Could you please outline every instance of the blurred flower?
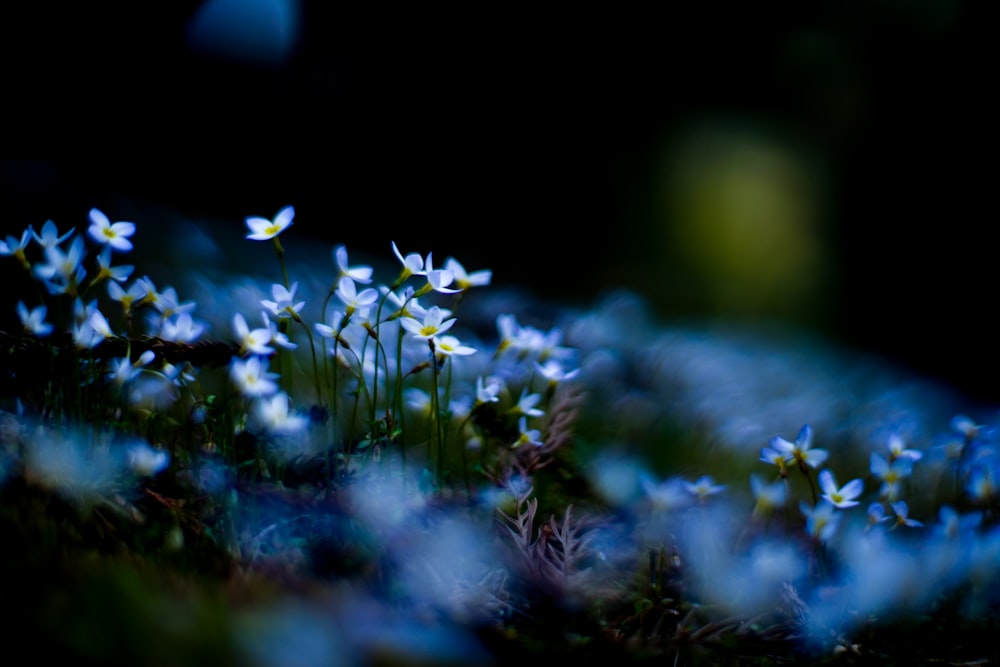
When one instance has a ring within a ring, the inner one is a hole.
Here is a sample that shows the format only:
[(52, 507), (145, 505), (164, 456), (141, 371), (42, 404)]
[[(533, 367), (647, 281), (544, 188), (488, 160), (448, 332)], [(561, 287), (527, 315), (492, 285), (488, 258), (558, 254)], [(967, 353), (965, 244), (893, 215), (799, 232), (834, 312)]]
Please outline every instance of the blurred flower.
[(754, 516), (768, 516), (776, 509), (785, 503), (786, 491), (785, 482), (779, 479), (771, 483), (765, 483), (757, 474), (751, 474), (750, 480), (751, 484), (751, 490), (756, 502), (753, 512)]
[(693, 483), (689, 482), (685, 482), (685, 487), (689, 493), (697, 498), (699, 502), (704, 502), (709, 496), (717, 494), (725, 489), (725, 485), (715, 485), (713, 478), (709, 475), (703, 475)]
[(249, 397), (267, 396), (277, 391), (278, 387), (275, 381), (280, 375), (268, 371), (268, 361), (256, 355), (245, 360), (234, 358), (231, 364), (230, 375), (242, 395)]
[(55, 247), (59, 245), (74, 233), (73, 229), (60, 236), (55, 223), (51, 220), (47, 220), (43, 225), (40, 234), (30, 230), (35, 241), (43, 248)]
[(827, 501), (822, 501), (812, 508), (804, 502), (800, 504), (800, 510), (807, 520), (806, 531), (808, 535), (823, 542), (829, 541), (835, 533), (841, 516), (835, 512), (835, 506)]
[(445, 262), (444, 268), (452, 273), (455, 285), (461, 290), (466, 290), (472, 287), (490, 285), (492, 274), (492, 270), (481, 270), (470, 273), (467, 273), (463, 265), (453, 258), (449, 257)]
[(908, 512), (908, 507), (905, 501), (899, 500), (891, 504), (896, 517), (896, 522), (894, 527), (903, 525), (913, 527), (921, 527), (925, 524), (921, 522), (910, 518)]
[(160, 335), (163, 339), (174, 342), (183, 343), (190, 343), (195, 341), (205, 330), (205, 325), (199, 322), (196, 322), (188, 312), (182, 312), (174, 316), (163, 320)]
[(435, 338), (435, 350), (439, 355), (450, 356), (456, 355), (461, 356), (467, 356), (475, 353), (477, 350), (471, 346), (463, 345), (457, 337), (450, 335), (446, 335)]
[(898, 498), (902, 479), (910, 475), (912, 468), (912, 460), (908, 458), (898, 458), (890, 464), (887, 459), (872, 451), (870, 458), (870, 473), (882, 481), (882, 485), (879, 496), (892, 502)]
[(242, 356), (248, 354), (265, 356), (274, 352), (274, 348), (269, 346), (271, 339), (271, 330), (264, 327), (251, 330), (242, 314), (236, 313), (233, 317), (233, 327), (239, 347), (238, 353)]
[(38, 305), (29, 312), (23, 301), (19, 300), (17, 306), (17, 313), (25, 331), (36, 336), (47, 336), (53, 331), (53, 325), (44, 321), (47, 313), (47, 306), (43, 305)]
[(901, 436), (896, 433), (891, 433), (888, 439), (889, 461), (891, 462), (899, 458), (908, 459), (912, 461), (918, 461), (923, 457), (923, 453), (918, 450), (906, 448), (905, 443)]
[(522, 415), (519, 420), (518, 426), (519, 434), (517, 439), (511, 446), (515, 448), (523, 444), (530, 444), (539, 447), (543, 445), (541, 438), (541, 432), (537, 429), (529, 429), (527, 426), (527, 418)]
[(128, 466), (132, 471), (141, 476), (151, 477), (165, 469), (169, 463), (170, 457), (168, 452), (162, 449), (154, 448), (143, 442), (138, 442), (129, 446), (127, 453), (127, 460)]
[(300, 431), (308, 425), (308, 419), (303, 415), (290, 413), (289, 408), (290, 398), (285, 392), (279, 392), (270, 397), (259, 397), (256, 402), (256, 413), (264, 427), (269, 431), (276, 433), (292, 433)]

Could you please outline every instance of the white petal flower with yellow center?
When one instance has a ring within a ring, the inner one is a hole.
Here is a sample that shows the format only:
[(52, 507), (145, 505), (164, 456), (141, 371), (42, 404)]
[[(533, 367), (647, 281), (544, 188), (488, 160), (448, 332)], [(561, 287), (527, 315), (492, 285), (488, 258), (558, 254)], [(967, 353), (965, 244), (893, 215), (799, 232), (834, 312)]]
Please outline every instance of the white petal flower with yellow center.
[(294, 206), (286, 206), (279, 210), (273, 220), (269, 220), (265, 218), (257, 216), (246, 217), (245, 222), (250, 232), (246, 235), (246, 239), (262, 241), (271, 239), (277, 236), (292, 224), (295, 213)]
[(118, 251), (125, 252), (130, 251), (133, 247), (128, 238), (135, 232), (135, 224), (131, 222), (119, 222), (111, 223), (108, 217), (98, 209), (94, 208), (88, 213), (91, 224), (88, 230), (89, 234), (100, 244), (106, 244)]

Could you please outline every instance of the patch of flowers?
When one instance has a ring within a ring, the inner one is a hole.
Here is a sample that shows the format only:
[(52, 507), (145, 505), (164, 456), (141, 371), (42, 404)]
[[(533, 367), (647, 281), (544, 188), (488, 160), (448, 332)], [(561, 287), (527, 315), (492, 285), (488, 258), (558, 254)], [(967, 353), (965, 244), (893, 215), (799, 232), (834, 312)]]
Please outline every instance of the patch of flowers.
[[(492, 272), (388, 244), (396, 273), (377, 277), (375, 267), (351, 262), (345, 245), (332, 247), (325, 292), (310, 292), (313, 276), (297, 275), (280, 238), (294, 233), (295, 209), (287, 205), (272, 218), (247, 216), (245, 242), (272, 245), (279, 279), (232, 311), (203, 320), (198, 301), (122, 262), (142, 228), (93, 209), (86, 233), (46, 223), (0, 241), (0, 254), (21, 266), (37, 289), (15, 305), (21, 330), (3, 332), (0, 486), (33, 485), (71, 499), (83, 519), (103, 522), (125, 550), (151, 559), (204, 547), (225, 561), (228, 580), (342, 583), (335, 613), (313, 600), (293, 611), (305, 619), (293, 629), (279, 621), (287, 603), (239, 612), (234, 626), (261, 626), (237, 647), (255, 664), (283, 664), (290, 642), (313, 646), (320, 662), (345, 649), (359, 665), (386, 648), (413, 656), (428, 652), (451, 661), (484, 660), (496, 642), (554, 645), (569, 653), (583, 645), (677, 657), (724, 650), (731, 660), (771, 655), (801, 660), (882, 654), (879, 634), (919, 617), (976, 627), (1000, 602), (999, 462), (995, 428), (956, 412), (936, 434), (882, 400), (867, 403), (861, 428), (846, 416), (853, 405), (827, 401), (848, 392), (800, 393), (793, 401), (743, 412), (733, 407), (760, 394), (723, 381), (743, 362), (699, 341), (657, 334), (634, 301), (627, 298), (538, 327), (505, 310), (490, 313), (488, 334), (464, 314), (492, 282)], [(720, 418), (718, 396), (726, 396), (731, 413)], [(391, 637), (370, 632), (379, 623), (394, 629)], [(781, 429), (762, 430), (778, 416)]]

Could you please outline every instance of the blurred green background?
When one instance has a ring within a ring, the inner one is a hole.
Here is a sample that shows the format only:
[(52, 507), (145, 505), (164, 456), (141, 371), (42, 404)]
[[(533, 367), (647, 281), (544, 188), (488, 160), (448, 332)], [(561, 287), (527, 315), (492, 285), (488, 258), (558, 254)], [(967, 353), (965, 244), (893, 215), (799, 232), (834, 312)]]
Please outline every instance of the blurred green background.
[[(608, 287), (630, 287), (645, 295), (664, 317), (783, 322), (810, 329), (957, 385), (981, 399), (1000, 400), (1000, 359), (992, 329), (995, 241), (983, 161), (993, 124), (984, 101), (993, 74), (982, 4), (954, 0), (885, 0), (796, 3), (671, 3), (652, 11), (580, 7), (368, 8), (310, 0), (191, 0), (167, 3), (23, 3), (3, 9), (8, 38), (0, 46), (6, 121), (0, 157), (0, 198), (5, 236), (52, 218), (61, 228), (84, 224), (90, 206), (140, 225), (134, 242), (141, 245), (144, 225), (167, 229), (177, 218), (241, 226), (245, 215), (272, 215), (284, 204), (296, 205), (295, 233), (388, 258), (392, 239), (405, 251), (457, 256), (469, 270), (490, 267), (497, 285), (522, 284), (541, 296), (586, 304)], [(9, 290), (3, 300), (3, 326), (10, 326), (17, 294)]]

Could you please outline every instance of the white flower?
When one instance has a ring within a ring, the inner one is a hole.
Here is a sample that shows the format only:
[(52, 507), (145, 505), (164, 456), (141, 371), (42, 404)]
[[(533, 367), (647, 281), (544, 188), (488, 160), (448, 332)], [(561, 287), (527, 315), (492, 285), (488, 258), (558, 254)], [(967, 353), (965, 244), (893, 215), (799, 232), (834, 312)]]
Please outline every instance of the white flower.
[(268, 361), (260, 357), (254, 356), (244, 360), (236, 358), (231, 362), (230, 375), (239, 390), (244, 396), (251, 397), (267, 396), (273, 394), (279, 389), (275, 380), (279, 377), (277, 373), (268, 372)]
[(171, 318), (163, 319), (161, 331), (161, 337), (166, 340), (181, 343), (190, 343), (197, 339), (204, 331), (205, 325), (195, 321), (189, 313), (182, 312)]
[(495, 402), (499, 402), (499, 393), (503, 387), (503, 383), (501, 379), (494, 376), (490, 376), (486, 378), (479, 376), (476, 382), (476, 404)]
[(708, 475), (703, 475), (695, 483), (687, 482), (684, 483), (685, 487), (689, 493), (696, 497), (699, 501), (703, 501), (709, 496), (719, 493), (726, 488), (724, 485), (716, 485), (712, 477)]
[(47, 306), (41, 305), (34, 308), (29, 312), (23, 301), (18, 301), (17, 310), (20, 320), (26, 331), (37, 336), (47, 336), (53, 331), (53, 325), (45, 322), (45, 318), (47, 313)]
[(295, 213), (293, 206), (287, 206), (280, 209), (273, 220), (255, 216), (247, 217), (245, 220), (246, 225), (250, 231), (246, 236), (247, 239), (254, 240), (268, 240), (277, 236), (288, 227), (292, 224)]
[(416, 338), (425, 340), (433, 338), (450, 329), (455, 323), (455, 318), (442, 321), (444, 316), (441, 309), (437, 306), (431, 306), (427, 311), (422, 322), (412, 317), (404, 317), (400, 319), (401, 325)]
[(357, 266), (353, 267), (349, 266), (347, 248), (343, 245), (337, 245), (333, 251), (334, 260), (338, 268), (339, 277), (346, 277), (351, 279), (358, 283), (367, 284), (371, 282), (373, 271), (372, 267), (368, 266)]
[(289, 396), (282, 391), (269, 398), (261, 397), (256, 402), (256, 413), (261, 422), (267, 430), (276, 433), (292, 433), (300, 431), (307, 426), (308, 420), (305, 416), (289, 412)]
[(528, 429), (526, 417), (522, 415), (519, 420), (518, 428), (519, 432), (518, 438), (512, 447), (517, 447), (523, 444), (530, 444), (539, 447), (543, 445), (541, 438), (541, 432), (537, 429)]
[(132, 244), (128, 239), (135, 231), (135, 224), (131, 222), (119, 222), (111, 223), (105, 214), (94, 207), (89, 213), (91, 224), (88, 230), (89, 234), (100, 244), (106, 244), (119, 251), (126, 252), (132, 249)]
[(481, 270), (470, 273), (467, 273), (463, 265), (453, 258), (449, 257), (445, 262), (444, 268), (452, 273), (454, 282), (461, 290), (465, 290), (475, 286), (485, 286), (490, 284), (492, 275), (492, 270)]
[(274, 352), (274, 348), (268, 345), (271, 341), (271, 328), (258, 328), (251, 331), (242, 313), (236, 313), (233, 318), (233, 329), (236, 335), (239, 346), (239, 352), (241, 356), (248, 353), (258, 355), (267, 355)]
[(822, 470), (819, 474), (818, 478), (821, 487), (824, 492), (822, 497), (838, 508), (846, 508), (858, 505), (860, 503), (855, 499), (859, 497), (863, 490), (863, 481), (858, 478), (852, 480), (843, 486), (838, 488), (832, 472), (828, 470)]
[(170, 457), (167, 451), (160, 449), (155, 449), (143, 442), (130, 445), (127, 454), (128, 467), (134, 472), (142, 476), (154, 476), (166, 468), (169, 463)]
[(374, 288), (367, 288), (358, 293), (353, 279), (344, 275), (338, 282), (338, 286), (335, 293), (338, 298), (345, 304), (346, 310), (346, 315), (349, 319), (353, 315), (355, 311), (360, 311), (360, 316), (363, 318), (367, 317), (368, 308), (378, 300), (379, 292)]
[(36, 242), (44, 248), (56, 247), (71, 236), (75, 230), (71, 229), (60, 237), (55, 223), (51, 220), (47, 220), (42, 227), (41, 233), (36, 233), (32, 230), (32, 235)]
[(462, 344), (457, 337), (450, 335), (446, 335), (435, 338), (435, 349), (437, 353), (446, 356), (451, 356), (456, 355), (461, 356), (465, 356), (473, 354), (477, 351), (476, 348)]
[(811, 428), (807, 423), (800, 430), (794, 443), (777, 436), (771, 439), (771, 449), (785, 456), (786, 463), (796, 463), (804, 473), (807, 466), (815, 468), (821, 465), (828, 458), (828, 452), (824, 450), (811, 448), (813, 433)]
[(276, 283), (272, 285), (272, 292), (273, 300), (261, 300), (261, 305), (272, 315), (280, 319), (286, 319), (288, 318), (299, 319), (299, 313), (305, 305), (304, 301), (295, 303), (294, 300), (296, 291), (298, 286), (298, 281), (291, 285), (290, 289), (286, 288), (282, 284)]

